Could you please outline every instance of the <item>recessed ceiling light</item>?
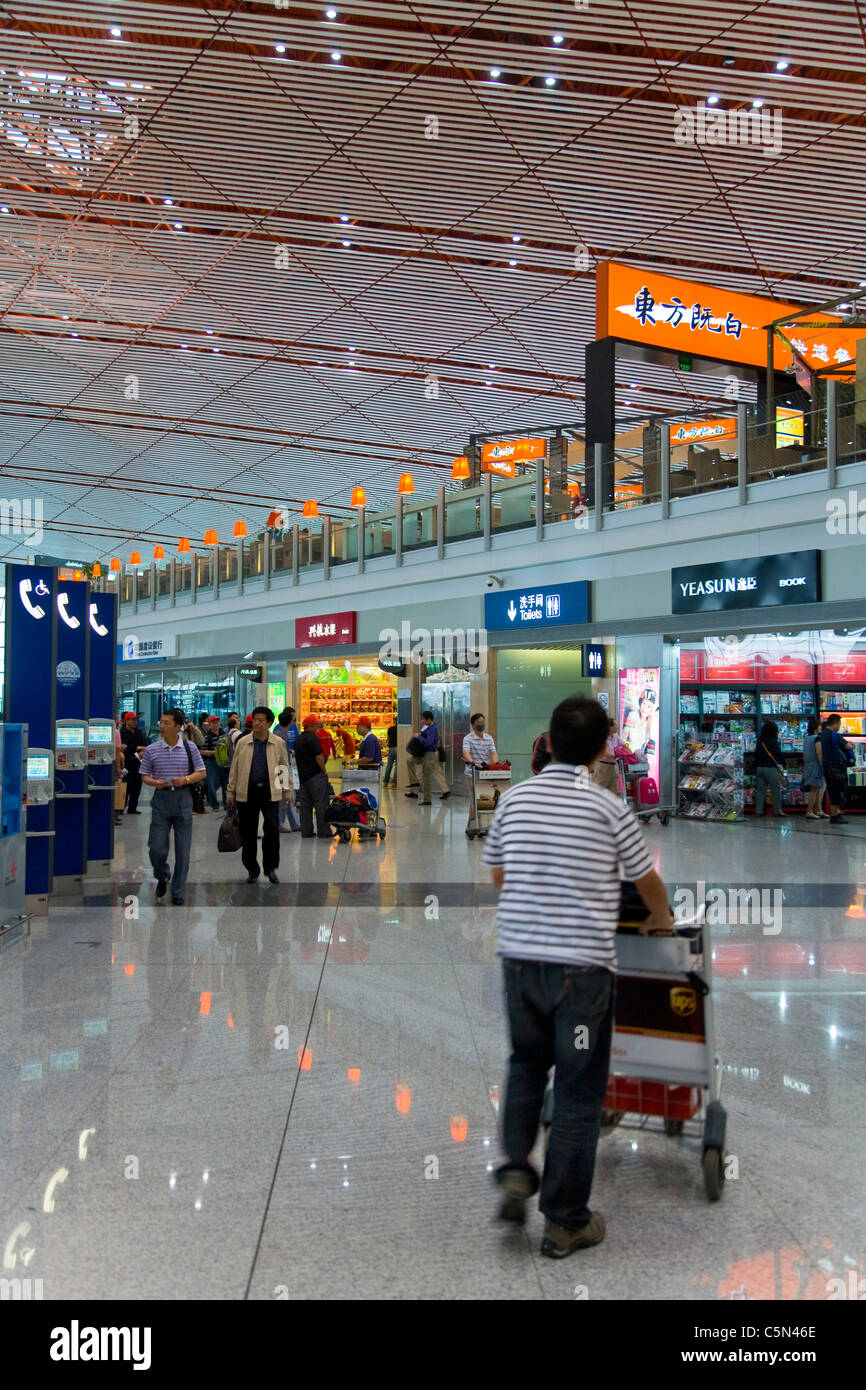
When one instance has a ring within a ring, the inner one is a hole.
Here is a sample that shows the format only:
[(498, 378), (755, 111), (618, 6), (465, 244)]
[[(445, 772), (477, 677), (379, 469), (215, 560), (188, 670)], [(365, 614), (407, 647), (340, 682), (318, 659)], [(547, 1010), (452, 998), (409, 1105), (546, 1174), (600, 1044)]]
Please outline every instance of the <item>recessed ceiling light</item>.
[(211, 349), (213, 353), (219, 354), (220, 350), (215, 347)]
[(754, 109), (758, 109), (762, 107), (764, 103), (762, 99), (757, 98), (752, 101), (752, 106)]
[(286, 46), (281, 43), (275, 45), (275, 52), (278, 54), (284, 54), (286, 50)]
[(338, 63), (341, 61), (342, 55), (339, 50), (331, 51), (330, 56), (332, 61)]
[(488, 365), (489, 369), (493, 369), (497, 366), (495, 362), (489, 362)]
[(564, 35), (557, 33), (552, 36), (552, 42), (557, 45), (561, 44), (564, 40)]
[(77, 332), (76, 331), (72, 331), (71, 336), (76, 338), (79, 336)]
[(343, 223), (348, 223), (350, 219), (348, 215), (341, 215), (339, 220)]
[(346, 248), (350, 248), (351, 244), (350, 240), (343, 240), (342, 242), (342, 246)]
[(491, 387), (492, 386), (492, 382), (490, 380), (486, 380), (485, 382), (485, 386), (487, 387)]
[(858, 283), (860, 287), (866, 287), (866, 280), (862, 280)]
[(355, 359), (353, 358), (349, 358), (348, 363), (349, 361), (349, 366), (354, 366), (355, 364)]
[(783, 72), (787, 70), (790, 64), (785, 60), (779, 60), (776, 64), (776, 72)]
[(166, 206), (173, 206), (173, 199), (169, 197), (163, 198), (163, 204)]
[(349, 345), (347, 350), (351, 353), (355, 353), (356, 349), (354, 345)]
[(851, 306), (849, 303), (844, 303), (837, 306), (840, 310), (850, 310)]
[(547, 75), (544, 80), (545, 80), (545, 85), (549, 87), (555, 86), (557, 79), (554, 75)]
[(328, 20), (332, 20), (336, 19), (338, 14), (337, 10), (333, 8), (328, 8), (325, 13)]
[(179, 222), (175, 222), (174, 224), (173, 222), (173, 227), (178, 230), (182, 230), (184, 225)]
[(718, 103), (719, 99), (718, 95), (712, 92), (706, 99), (707, 105), (713, 105)]
[(517, 261), (513, 259), (509, 261), (509, 265), (514, 268), (517, 264)]
[(70, 316), (69, 315), (64, 313), (61, 316), (63, 320), (68, 320)]
[(492, 79), (497, 80), (501, 75), (501, 69), (494, 67), (489, 70), (489, 74)]
[(512, 234), (512, 241), (516, 243), (521, 240), (520, 234)]
[(2, 206), (1, 208), (0, 206), (0, 213), (4, 214), (8, 214), (10, 209), (6, 206)]
[(185, 342), (180, 344), (181, 349), (184, 350), (188, 350), (188, 346)]
[(206, 334), (211, 335), (213, 334), (214, 330), (211, 328), (206, 328)]
[(112, 26), (109, 31), (111, 37), (118, 39), (122, 36), (122, 29), (118, 26)]

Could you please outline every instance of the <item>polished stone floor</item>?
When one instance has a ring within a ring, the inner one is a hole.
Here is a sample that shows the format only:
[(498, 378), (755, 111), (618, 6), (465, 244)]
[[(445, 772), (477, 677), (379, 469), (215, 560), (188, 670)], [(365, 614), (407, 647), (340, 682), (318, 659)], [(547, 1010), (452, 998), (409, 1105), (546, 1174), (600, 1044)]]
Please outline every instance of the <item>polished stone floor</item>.
[(497, 1117), (506, 1053), (494, 930), (494, 899), (479, 843), (464, 838), (465, 803), (456, 798), (428, 809), (386, 792), (387, 839), (348, 846), (281, 836), (281, 884), (246, 887), (238, 858), (216, 853), (217, 816), (196, 817), (190, 882), (184, 907), (156, 902), (146, 856), (147, 810), (118, 830), (112, 881), (89, 884), (83, 904), (59, 904), (0, 955), (0, 1245), (3, 1277), (42, 1278), (46, 1299), (333, 1299), (824, 1299), (866, 1266), (864, 1031), (866, 1007), (866, 817), (838, 831), (796, 820), (722, 827), (679, 821), (647, 827), (648, 843), (667, 884), (782, 889), (780, 928), (720, 925), (713, 935), (715, 1016), (732, 1166), (722, 1202), (709, 1205), (702, 1186), (699, 1140), (622, 1127), (600, 1142), (593, 1203), (609, 1223), (604, 1244), (559, 1263), (538, 1256), (542, 1219), (535, 1210), (523, 1231), (498, 1227), (490, 1171), (498, 1160)]

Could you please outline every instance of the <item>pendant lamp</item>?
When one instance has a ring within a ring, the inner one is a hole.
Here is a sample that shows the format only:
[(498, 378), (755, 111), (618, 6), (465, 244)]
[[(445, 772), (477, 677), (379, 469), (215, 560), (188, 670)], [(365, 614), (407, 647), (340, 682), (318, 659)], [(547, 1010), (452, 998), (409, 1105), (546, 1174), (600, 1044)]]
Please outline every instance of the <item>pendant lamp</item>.
[(269, 514), (266, 524), (269, 527), (281, 527), (285, 524), (282, 509), (273, 509)]
[(163, 560), (165, 559), (165, 554), (164, 547), (158, 543), (154, 548), (153, 553), (153, 557), (154, 561)]
[(398, 495), (405, 495), (414, 493), (415, 489), (413, 479), (411, 473), (404, 473), (400, 475), (397, 489)]
[(237, 520), (234, 525), (233, 532), (233, 538), (245, 538), (248, 534), (246, 523), (242, 520)]
[(307, 518), (318, 517), (319, 514), (317, 502), (311, 499), (305, 501), (302, 512), (302, 517)]
[(182, 554), (190, 553), (191, 549), (189, 538), (183, 537), (179, 539), (178, 546), (178, 552)]
[(117, 557), (111, 557), (109, 564), (109, 572), (117, 572), (122, 570), (122, 561)]
[(218, 546), (218, 536), (216, 530), (212, 529), (208, 529), (205, 533), (204, 538), (204, 544), (210, 546)]
[(141, 555), (139, 551), (135, 550), (131, 552), (129, 563), (134, 566), (142, 564)]
[(91, 578), (98, 578), (102, 577), (102, 571), (100, 563), (97, 561), (93, 563), (91, 574)]
[(366, 507), (366, 496), (365, 489), (361, 486), (355, 486), (352, 492), (350, 505), (354, 507)]
[(452, 479), (457, 480), (464, 480), (470, 478), (470, 470), (468, 458), (464, 456), (459, 456), (454, 459), (451, 475)]

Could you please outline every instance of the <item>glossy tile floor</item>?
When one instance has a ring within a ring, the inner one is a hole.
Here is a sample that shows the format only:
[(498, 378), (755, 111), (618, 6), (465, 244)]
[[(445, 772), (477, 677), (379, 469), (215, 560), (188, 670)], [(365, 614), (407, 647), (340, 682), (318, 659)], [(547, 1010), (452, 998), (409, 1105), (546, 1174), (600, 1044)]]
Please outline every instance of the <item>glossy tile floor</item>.
[(542, 1219), (534, 1209), (523, 1231), (498, 1227), (489, 1172), (498, 1159), (497, 1116), (506, 1052), (494, 928), (494, 900), (478, 843), (464, 838), (465, 803), (456, 798), (427, 810), (387, 792), (388, 838), (381, 844), (332, 845), (283, 835), (280, 886), (245, 886), (238, 858), (215, 852), (218, 816), (197, 817), (186, 906), (156, 903), (146, 857), (147, 811), (119, 829), (112, 882), (89, 884), (84, 906), (55, 903), (30, 936), (0, 953), (0, 1246), (4, 1276), (42, 1278), (45, 1298), (208, 1299), (606, 1299), (826, 1298), (864, 1273), (864, 1029), (866, 974), (866, 817), (837, 832), (798, 820), (724, 827), (678, 821), (646, 829), (665, 882), (782, 888), (782, 930), (773, 936), (758, 926), (719, 927), (715, 933), (715, 1008), (730, 1151), (738, 1173), (717, 1205), (707, 1203), (700, 1177), (700, 1141), (620, 1128), (600, 1142), (593, 1205), (607, 1216), (608, 1237), (600, 1247), (558, 1263), (538, 1257)]

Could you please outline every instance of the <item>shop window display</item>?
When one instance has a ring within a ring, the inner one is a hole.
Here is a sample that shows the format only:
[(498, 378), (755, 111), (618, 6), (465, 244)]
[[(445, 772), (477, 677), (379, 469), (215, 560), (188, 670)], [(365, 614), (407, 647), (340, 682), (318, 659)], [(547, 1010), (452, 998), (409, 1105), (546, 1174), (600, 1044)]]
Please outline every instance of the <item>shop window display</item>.
[(397, 717), (397, 684), (394, 676), (380, 670), (377, 665), (348, 661), (336, 663), (325, 661), (316, 661), (298, 671), (298, 700), (300, 721), (309, 714), (318, 715), (334, 740), (338, 755), (335, 766), (343, 762), (343, 742), (339, 735), (342, 730), (353, 736), (358, 719), (364, 714), (370, 718), (373, 732), (387, 750), (387, 730)]

